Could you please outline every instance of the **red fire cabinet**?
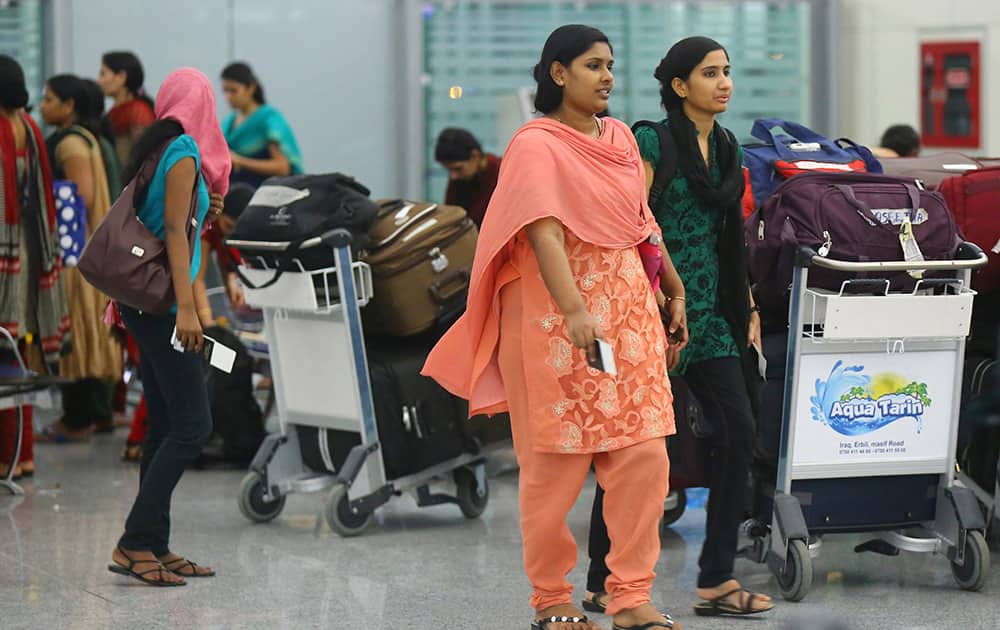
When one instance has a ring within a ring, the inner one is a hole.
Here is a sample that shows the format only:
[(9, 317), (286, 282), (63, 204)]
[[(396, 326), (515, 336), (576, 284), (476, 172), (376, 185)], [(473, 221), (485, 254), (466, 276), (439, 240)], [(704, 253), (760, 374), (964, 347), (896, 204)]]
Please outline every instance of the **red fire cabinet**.
[(977, 148), (981, 146), (980, 59), (980, 43), (975, 41), (922, 43), (921, 48), (921, 133), (923, 146)]

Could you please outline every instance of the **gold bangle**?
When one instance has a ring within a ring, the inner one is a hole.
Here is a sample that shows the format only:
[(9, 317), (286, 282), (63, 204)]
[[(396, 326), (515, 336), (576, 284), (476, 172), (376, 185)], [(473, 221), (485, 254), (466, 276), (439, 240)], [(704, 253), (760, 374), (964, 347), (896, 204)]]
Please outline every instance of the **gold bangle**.
[(201, 314), (208, 314), (210, 317), (212, 314), (212, 309), (209, 307), (204, 308), (198, 309), (197, 313), (200, 315)]
[(677, 297), (671, 296), (666, 296), (668, 301), (675, 300), (686, 302), (686, 297), (684, 296), (675, 296)]

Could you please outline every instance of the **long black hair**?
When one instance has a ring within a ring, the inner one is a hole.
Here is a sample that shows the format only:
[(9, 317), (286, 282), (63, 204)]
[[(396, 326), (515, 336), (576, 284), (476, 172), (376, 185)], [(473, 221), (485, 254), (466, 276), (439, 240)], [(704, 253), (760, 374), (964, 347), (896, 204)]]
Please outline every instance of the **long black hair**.
[(248, 87), (253, 86), (254, 90), (252, 96), (257, 104), (262, 104), (266, 103), (263, 87), (249, 65), (243, 62), (234, 62), (225, 67), (220, 75), (222, 79), (236, 82)]
[(561, 26), (551, 33), (544, 45), (540, 62), (534, 67), (533, 76), (537, 83), (536, 94), (534, 104), (537, 111), (547, 114), (553, 112), (561, 105), (563, 97), (562, 88), (557, 85), (551, 77), (550, 70), (553, 62), (557, 61), (568, 68), (572, 61), (586, 52), (596, 43), (604, 42), (614, 51), (607, 36), (601, 31), (590, 26), (574, 24)]
[(134, 53), (127, 51), (109, 51), (102, 56), (102, 64), (116, 73), (124, 72), (126, 74), (125, 87), (134, 97), (144, 101), (153, 109), (155, 103), (146, 93), (143, 86), (145, 77), (143, 67), (139, 59)]
[(105, 116), (105, 96), (101, 88), (93, 79), (81, 78), (91, 102), (91, 109), (90, 114), (96, 122), (96, 127), (100, 133), (111, 142), (114, 142), (113, 132), (110, 119)]
[[(61, 74), (50, 77), (46, 82), (47, 87), (62, 101), (72, 101), (76, 124), (84, 128), (96, 137), (100, 135), (100, 112), (96, 110), (97, 105), (87, 84), (83, 79), (71, 74)], [(103, 107), (103, 98), (101, 103)]]
[[(173, 119), (161, 119), (148, 126), (133, 146), (129, 157), (128, 164), (125, 168), (122, 181), (128, 183), (135, 178), (147, 157), (162, 146), (168, 141), (184, 133), (184, 128), (179, 122)], [(147, 190), (143, 188), (135, 190), (134, 203), (136, 207), (140, 207), (144, 202)]]
[(29, 98), (23, 70), (18, 62), (12, 57), (0, 54), (0, 107), (9, 110), (14, 110), (26, 107)]

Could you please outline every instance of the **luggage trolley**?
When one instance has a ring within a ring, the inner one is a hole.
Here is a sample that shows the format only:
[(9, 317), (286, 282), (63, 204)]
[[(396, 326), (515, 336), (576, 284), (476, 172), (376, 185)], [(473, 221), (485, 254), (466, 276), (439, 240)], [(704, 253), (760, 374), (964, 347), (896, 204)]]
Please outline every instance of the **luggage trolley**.
[[(954, 577), (963, 590), (981, 590), (989, 573), (990, 557), (984, 534), (987, 522), (974, 494), (955, 481), (955, 458), (965, 340), (969, 330), (974, 291), (968, 288), (972, 269), (984, 265), (987, 257), (976, 246), (964, 243), (951, 261), (849, 263), (825, 259), (806, 247), (798, 251), (792, 285), (783, 414), (775, 493), (770, 523), (751, 527), (752, 545), (744, 555), (770, 567), (786, 600), (803, 600), (813, 584), (813, 558), (818, 556), (824, 533), (873, 532), (873, 538), (854, 549), (898, 556), (899, 550), (941, 553), (950, 561)], [(883, 272), (949, 271), (956, 277), (919, 280), (911, 293), (889, 293), (889, 280), (869, 279)], [(870, 277), (844, 281), (839, 292), (807, 287), (811, 266)]]
[[(339, 228), (303, 244), (302, 249), (325, 246), (334, 249), (335, 266), (314, 270), (300, 269), (277, 275), (275, 269), (242, 268), (243, 273), (260, 289), (246, 288), (247, 302), (262, 309), (281, 430), (264, 439), (239, 490), (239, 504), (242, 514), (253, 522), (269, 522), (282, 511), (287, 493), (327, 491), (324, 516), (331, 529), (343, 536), (359, 535), (373, 523), (375, 510), (403, 491), (414, 490), (419, 507), (456, 503), (468, 519), (480, 516), (489, 498), (483, 453), (467, 453), (402, 478), (387, 479), (381, 454), (359, 308), (373, 297), (371, 270), (365, 262), (351, 260), (351, 233)], [(309, 470), (302, 460), (296, 425), (359, 433), (360, 439), (334, 474)], [(451, 472), (456, 489), (453, 495), (431, 493), (428, 482)], [(269, 247), (284, 252), (288, 243), (228, 242), (233, 246), (250, 245), (259, 250)]]

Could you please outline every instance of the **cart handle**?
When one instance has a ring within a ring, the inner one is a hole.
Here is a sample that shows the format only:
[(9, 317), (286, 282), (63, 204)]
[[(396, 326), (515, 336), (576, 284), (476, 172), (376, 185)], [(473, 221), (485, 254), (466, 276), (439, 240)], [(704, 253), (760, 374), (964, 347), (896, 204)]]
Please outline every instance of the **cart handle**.
[(337, 228), (326, 232), (319, 237), (322, 244), (335, 249), (350, 246), (353, 241), (353, 236), (349, 230), (342, 228)]
[(942, 271), (980, 268), (988, 263), (988, 256), (976, 245), (969, 242), (963, 242), (956, 250), (954, 260), (898, 261), (866, 262), (852, 262), (833, 260), (818, 255), (811, 247), (800, 247), (795, 263), (797, 267), (806, 267), (815, 266), (836, 271), (851, 272), (904, 271), (912, 270)]

